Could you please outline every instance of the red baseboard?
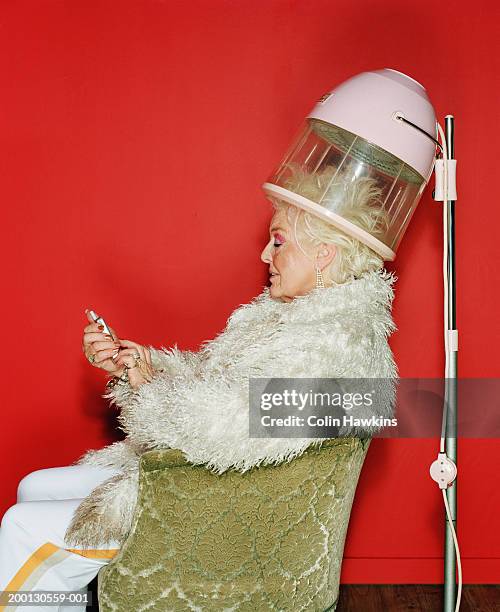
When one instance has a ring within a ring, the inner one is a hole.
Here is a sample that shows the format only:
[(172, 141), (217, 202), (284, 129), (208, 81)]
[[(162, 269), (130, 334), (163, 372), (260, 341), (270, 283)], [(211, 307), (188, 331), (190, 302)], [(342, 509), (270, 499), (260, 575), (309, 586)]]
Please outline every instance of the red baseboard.
[[(340, 580), (342, 584), (443, 584), (443, 558), (344, 558)], [(463, 558), (462, 562), (463, 584), (500, 584), (500, 558)]]

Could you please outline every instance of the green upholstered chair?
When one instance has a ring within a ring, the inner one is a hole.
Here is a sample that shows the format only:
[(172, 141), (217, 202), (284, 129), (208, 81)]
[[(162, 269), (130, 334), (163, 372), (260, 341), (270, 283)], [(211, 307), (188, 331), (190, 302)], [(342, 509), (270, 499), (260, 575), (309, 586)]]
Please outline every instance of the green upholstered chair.
[(98, 577), (99, 608), (102, 612), (177, 611), (214, 611), (262, 612), (276, 610), (299, 612), (335, 610), (338, 598), (340, 572), (347, 529), (358, 478), (371, 440), (350, 437), (329, 440), (287, 463), (254, 468), (245, 473), (230, 471), (217, 475), (203, 467), (189, 464), (178, 450), (149, 451), (141, 457), (138, 501), (130, 534), (116, 557), (100, 570)]

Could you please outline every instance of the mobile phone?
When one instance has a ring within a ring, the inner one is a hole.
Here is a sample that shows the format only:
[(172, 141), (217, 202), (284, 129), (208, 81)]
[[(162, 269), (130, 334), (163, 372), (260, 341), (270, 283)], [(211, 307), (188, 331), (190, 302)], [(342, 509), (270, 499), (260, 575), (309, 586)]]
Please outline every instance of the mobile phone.
[(108, 326), (103, 318), (92, 310), (90, 310), (89, 313), (94, 322), (98, 323), (98, 324), (103, 326), (103, 333), (110, 335), (114, 342), (115, 340), (116, 342), (116, 338)]

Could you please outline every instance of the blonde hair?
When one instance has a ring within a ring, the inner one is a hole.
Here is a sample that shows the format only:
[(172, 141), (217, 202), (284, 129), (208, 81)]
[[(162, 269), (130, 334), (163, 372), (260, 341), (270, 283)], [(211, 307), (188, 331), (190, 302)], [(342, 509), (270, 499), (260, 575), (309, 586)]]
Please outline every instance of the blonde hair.
[[(288, 163), (291, 172), (282, 183), (282, 186), (321, 205), (380, 239), (384, 236), (388, 226), (388, 215), (384, 208), (381, 198), (382, 192), (375, 179), (367, 177), (348, 178), (333, 166), (326, 167), (323, 171), (315, 173), (306, 173), (298, 163)], [(331, 282), (341, 284), (366, 272), (382, 268), (384, 264), (383, 258), (365, 244), (324, 220), (308, 212), (272, 196), (271, 201), (275, 210), (285, 209), (290, 221), (290, 212), (295, 208), (301, 228), (314, 246), (324, 243), (334, 244), (338, 252), (329, 269)]]

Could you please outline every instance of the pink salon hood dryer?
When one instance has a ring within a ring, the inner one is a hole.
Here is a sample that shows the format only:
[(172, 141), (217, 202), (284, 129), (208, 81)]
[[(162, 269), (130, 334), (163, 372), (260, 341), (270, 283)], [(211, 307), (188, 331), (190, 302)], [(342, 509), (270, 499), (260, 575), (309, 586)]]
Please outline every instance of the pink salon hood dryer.
[[(322, 97), (304, 120), (283, 160), (263, 185), (264, 193), (270, 201), (284, 201), (326, 221), (369, 247), (384, 260), (394, 261), (399, 246), (425, 188), (435, 170), (434, 199), (443, 203), (443, 245), (445, 384), (441, 438), (438, 458), (431, 464), (430, 473), (441, 489), (446, 513), (444, 580), (444, 612), (458, 611), (460, 606), (462, 579), (459, 548), (456, 535), (457, 373), (458, 335), (455, 318), (455, 238), (456, 163), (454, 156), (454, 118), (450, 114), (445, 117), (446, 134), (436, 119), (435, 112), (424, 87), (414, 79), (398, 71), (386, 68), (358, 74), (340, 84)], [(458, 560), (458, 594), (456, 578)]]
[[(391, 69), (360, 73), (347, 80), (322, 97), (303, 122), (287, 154), (263, 187), (267, 197), (284, 200), (324, 219), (370, 247), (385, 260), (393, 260), (399, 245), (433, 170), (436, 154), (437, 124), (434, 109), (423, 86), (408, 76)], [(380, 191), (373, 204), (380, 208), (382, 214), (376, 226), (368, 231), (342, 209), (346, 191), (360, 183), (363, 178), (374, 178)], [(290, 188), (289, 184), (298, 185), (290, 179), (299, 172), (308, 175), (327, 175), (326, 187), (321, 195), (314, 199), (308, 198), (305, 190)]]

